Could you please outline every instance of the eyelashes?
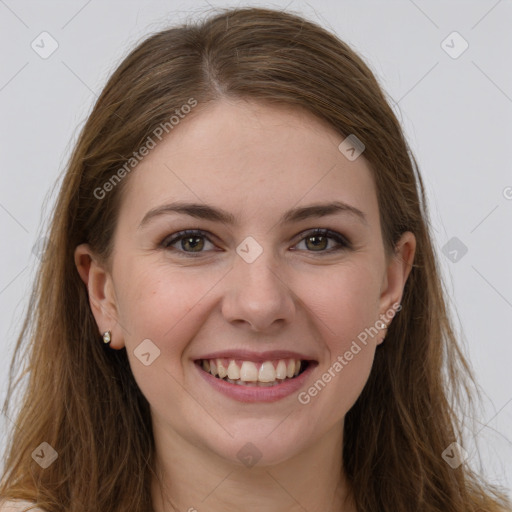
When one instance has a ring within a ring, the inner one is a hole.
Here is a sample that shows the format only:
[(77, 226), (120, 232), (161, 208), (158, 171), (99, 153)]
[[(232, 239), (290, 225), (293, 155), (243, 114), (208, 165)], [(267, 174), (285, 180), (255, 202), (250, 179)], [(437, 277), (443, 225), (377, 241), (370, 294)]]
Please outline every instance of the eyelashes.
[[(173, 247), (172, 246), (181, 240), (186, 242), (192, 240), (196, 241), (202, 238), (207, 240), (213, 245), (206, 231), (200, 230), (185, 230), (173, 234), (167, 237), (161, 242), (160, 246), (165, 249), (183, 253), (188, 256), (195, 257), (202, 255), (205, 251), (195, 251), (189, 252), (184, 250), (180, 250)], [(201, 247), (201, 244), (198, 246)]]
[[(212, 251), (201, 250), (207, 245), (201, 242), (202, 238), (206, 240), (215, 248), (206, 231), (197, 229), (190, 230), (184, 230), (165, 237), (160, 243), (159, 247), (187, 257), (198, 257)], [(332, 230), (320, 228), (316, 228), (302, 233), (302, 237), (296, 245), (298, 245), (304, 242), (306, 248), (308, 243), (313, 242), (313, 247), (319, 247), (318, 251), (305, 249), (306, 252), (316, 255), (328, 255), (343, 250), (347, 250), (353, 248), (350, 242), (344, 235)], [(337, 245), (327, 249), (322, 249), (325, 241), (327, 245), (329, 240), (334, 240)], [(181, 242), (181, 248), (172, 247), (179, 242)], [(187, 245), (192, 242), (188, 248), (193, 249), (190, 251), (186, 250)]]

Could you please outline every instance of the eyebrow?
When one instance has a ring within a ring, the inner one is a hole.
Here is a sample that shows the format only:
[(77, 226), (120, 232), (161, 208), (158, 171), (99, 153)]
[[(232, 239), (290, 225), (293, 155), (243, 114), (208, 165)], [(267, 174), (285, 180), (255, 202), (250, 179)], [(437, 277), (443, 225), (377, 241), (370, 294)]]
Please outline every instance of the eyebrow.
[[(237, 223), (235, 216), (225, 210), (205, 204), (190, 203), (178, 201), (173, 203), (161, 205), (147, 212), (139, 225), (139, 230), (151, 220), (159, 216), (175, 213), (190, 216), (199, 219), (209, 220), (215, 222), (220, 222), (231, 225), (236, 225)], [(311, 218), (316, 218), (341, 213), (351, 215), (366, 225), (368, 224), (365, 214), (360, 210), (355, 207), (340, 201), (329, 202), (331, 203), (319, 204), (315, 204), (303, 207), (294, 208), (284, 213), (278, 223), (287, 224), (297, 222)]]

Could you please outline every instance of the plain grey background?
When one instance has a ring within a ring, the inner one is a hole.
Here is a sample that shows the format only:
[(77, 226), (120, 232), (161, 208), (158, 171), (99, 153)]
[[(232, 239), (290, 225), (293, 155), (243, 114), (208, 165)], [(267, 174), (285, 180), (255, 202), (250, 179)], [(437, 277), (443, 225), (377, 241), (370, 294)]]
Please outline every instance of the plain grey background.
[[(433, 231), (456, 327), (483, 391), (483, 404), (465, 445), (471, 463), (497, 485), (512, 486), (512, 348), (509, 322), (512, 317), (512, 273), (510, 269), (512, 250), (512, 175), (509, 155), (512, 137), (512, 9), (511, 0), (451, 1), (354, 1), (340, 0), (262, 2), (204, 1), (54, 1), (0, 0), (0, 42), (1, 46), (0, 91), (1, 166), (0, 208), (1, 244), (0, 309), (0, 400), (5, 399), (8, 369), (38, 260), (36, 247), (54, 197), (48, 194), (64, 167), (79, 130), (110, 73), (133, 46), (150, 33), (187, 18), (205, 15), (211, 8), (244, 5), (289, 8), (335, 32), (364, 58), (386, 91), (419, 164), (427, 188)], [(0, 416), (0, 447), (3, 453), (6, 429), (13, 428), (13, 419)], [(476, 454), (476, 445), (481, 449), (482, 459)]]

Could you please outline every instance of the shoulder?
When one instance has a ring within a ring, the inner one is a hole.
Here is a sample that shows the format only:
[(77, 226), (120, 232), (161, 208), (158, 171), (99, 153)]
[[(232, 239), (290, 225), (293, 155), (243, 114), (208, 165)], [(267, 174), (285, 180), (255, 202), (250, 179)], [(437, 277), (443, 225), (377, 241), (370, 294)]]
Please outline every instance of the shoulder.
[[(0, 512), (23, 512), (29, 508), (30, 506), (34, 506), (34, 502), (27, 501), (21, 500), (9, 500), (5, 501), (0, 501)], [(33, 508), (28, 512), (45, 512), (42, 508)]]

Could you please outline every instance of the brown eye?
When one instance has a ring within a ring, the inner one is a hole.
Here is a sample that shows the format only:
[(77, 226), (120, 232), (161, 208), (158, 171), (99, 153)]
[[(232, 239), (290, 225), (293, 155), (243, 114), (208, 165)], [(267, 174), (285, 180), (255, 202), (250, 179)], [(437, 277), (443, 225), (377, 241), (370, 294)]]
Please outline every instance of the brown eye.
[[(199, 230), (186, 230), (174, 234), (164, 239), (160, 245), (164, 248), (178, 252), (189, 254), (200, 254), (204, 252), (203, 250), (205, 246), (205, 239), (209, 243), (213, 245), (212, 243), (203, 231)], [(180, 243), (177, 247), (173, 247), (173, 246)]]
[(203, 241), (201, 236), (195, 236), (191, 237), (186, 237), (181, 239), (181, 248), (182, 248), (186, 250), (187, 248), (187, 243), (189, 248), (190, 247), (192, 251), (196, 252), (201, 250), (204, 246), (204, 241)]
[[(306, 245), (308, 248), (312, 248), (314, 250), (319, 249), (323, 249), (327, 248), (328, 242), (328, 238), (320, 235), (314, 235), (306, 238)], [(307, 244), (311, 243), (311, 245)]]
[[(349, 242), (341, 234), (325, 229), (317, 229), (312, 232), (307, 233), (300, 243), (304, 242), (308, 252), (313, 252), (328, 253), (340, 250), (345, 248), (349, 248), (350, 246)], [(337, 244), (329, 249), (328, 248), (330, 240), (334, 240)]]
[[(207, 252), (205, 244), (209, 243), (213, 247), (215, 247), (205, 232), (201, 230), (185, 230), (166, 237), (159, 245), (163, 248), (183, 255), (192, 256), (198, 256)], [(298, 244), (305, 242), (306, 252), (313, 252), (322, 254), (335, 252), (344, 249), (352, 248), (350, 242), (341, 234), (330, 230), (318, 228), (307, 233)], [(334, 246), (329, 247), (329, 243), (335, 242)]]

